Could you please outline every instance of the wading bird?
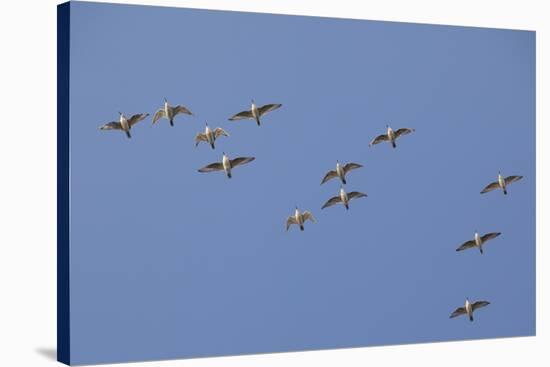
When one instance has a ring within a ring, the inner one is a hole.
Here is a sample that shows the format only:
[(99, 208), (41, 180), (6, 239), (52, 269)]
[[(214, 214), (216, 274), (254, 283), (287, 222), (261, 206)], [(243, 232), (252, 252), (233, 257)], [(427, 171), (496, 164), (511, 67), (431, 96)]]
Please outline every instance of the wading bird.
[(269, 112), (277, 109), (281, 107), (281, 104), (267, 104), (260, 107), (257, 107), (253, 99), (251, 102), (251, 106), (250, 110), (243, 111), (238, 113), (230, 118), (228, 120), (232, 121), (244, 119), (254, 119), (259, 127), (261, 124), (260, 117)]
[(382, 142), (387, 141), (391, 142), (393, 148), (396, 148), (396, 139), (404, 135), (414, 132), (416, 130), (409, 128), (401, 128), (395, 131), (388, 125), (386, 125), (387, 130), (386, 134), (379, 135), (370, 142), (369, 146), (375, 145)]
[(150, 114), (146, 113), (140, 114), (136, 114), (127, 119), (123, 113), (119, 112), (119, 121), (113, 121), (101, 126), (99, 130), (121, 130), (125, 132), (128, 138), (131, 138), (130, 130), (136, 123), (146, 118)]
[(341, 203), (345, 206), (346, 210), (349, 210), (349, 201), (359, 198), (364, 197), (368, 196), (367, 195), (363, 193), (354, 191), (355, 192), (346, 193), (346, 192), (342, 186), (340, 189), (339, 195), (331, 198), (323, 205), (321, 209), (332, 206), (336, 204)]
[(464, 307), (460, 307), (455, 310), (450, 316), (450, 318), (453, 318), (464, 314), (468, 315), (470, 321), (473, 321), (473, 312), (478, 309), (486, 306), (490, 304), (490, 302), (484, 301), (477, 301), (471, 304), (467, 297)]
[(307, 210), (302, 213), (300, 211), (297, 206), (296, 206), (294, 215), (288, 217), (287, 219), (286, 226), (286, 230), (288, 231), (291, 225), (294, 224), (298, 225), (301, 231), (304, 231), (304, 224), (306, 220), (310, 220), (311, 222), (315, 222), (315, 220), (311, 212), (307, 211)]
[(246, 164), (254, 160), (256, 157), (239, 157), (234, 159), (230, 159), (225, 153), (223, 153), (222, 162), (218, 162), (210, 164), (204, 167), (199, 169), (198, 172), (204, 173), (217, 171), (221, 171), (223, 170), (226, 174), (228, 178), (232, 178), (232, 169), (240, 165)]
[(485, 243), (486, 242), (497, 237), (502, 233), (498, 232), (488, 233), (482, 236), (481, 237), (477, 231), (476, 231), (474, 235), (474, 239), (466, 242), (456, 249), (456, 251), (462, 251), (470, 248), (477, 247), (482, 255), (483, 253), (483, 247), (482, 247)]
[(348, 172), (354, 169), (360, 168), (364, 166), (361, 165), (356, 163), (348, 163), (343, 166), (337, 160), (336, 165), (336, 169), (328, 172), (323, 179), (321, 183), (322, 184), (328, 181), (333, 178), (338, 177), (344, 185), (345, 183), (346, 185), (346, 179), (345, 177)]
[(523, 178), (523, 176), (509, 176), (505, 178), (503, 178), (499, 170), (497, 181), (491, 183), (484, 188), (481, 192), (481, 194), (483, 194), (499, 188), (503, 190), (504, 195), (508, 194), (507, 193), (507, 186), (510, 184)]
[(164, 98), (164, 106), (158, 110), (154, 115), (152, 121), (153, 126), (159, 119), (164, 118), (168, 119), (170, 126), (174, 126), (173, 121), (176, 115), (181, 114), (185, 114), (192, 115), (191, 111), (182, 105), (172, 106), (169, 104), (166, 98)]
[(204, 133), (197, 133), (196, 137), (195, 138), (195, 146), (197, 147), (201, 141), (203, 141), (209, 143), (212, 149), (215, 149), (215, 140), (220, 136), (229, 136), (229, 134), (221, 128), (219, 127), (213, 130), (209, 127), (207, 123), (206, 124)]

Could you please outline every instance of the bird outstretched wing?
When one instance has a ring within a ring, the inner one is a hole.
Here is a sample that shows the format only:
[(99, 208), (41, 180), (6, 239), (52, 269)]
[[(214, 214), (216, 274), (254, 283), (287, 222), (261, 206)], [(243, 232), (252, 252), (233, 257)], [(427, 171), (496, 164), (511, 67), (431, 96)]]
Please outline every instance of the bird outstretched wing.
[(477, 301), (472, 304), (472, 310), (475, 310), (486, 306), (490, 304), (490, 302), (486, 301)]
[(351, 163), (347, 163), (343, 168), (345, 173), (347, 173), (352, 170), (355, 169), (357, 169), (363, 167), (361, 164), (354, 163), (350, 162)]
[(98, 129), (102, 130), (122, 130), (122, 126), (121, 126), (120, 122), (114, 121), (112, 122), (110, 122), (103, 125)]
[(381, 135), (380, 135), (373, 139), (369, 144), (369, 146), (375, 145), (380, 143), (384, 141), (388, 141), (389, 139), (387, 135), (385, 134)]
[(327, 207), (329, 207), (341, 202), (341, 198), (338, 196), (337, 196), (330, 198), (322, 207), (321, 209), (323, 209)]
[(290, 216), (287, 218), (286, 227), (287, 232), (289, 228), (292, 224), (298, 224), (294, 216)]
[(229, 134), (221, 128), (220, 129), (219, 127), (214, 130), (214, 135), (216, 138), (223, 135), (224, 136), (229, 136)]
[(333, 178), (337, 177), (337, 175), (336, 171), (329, 171), (325, 176), (322, 181), (321, 184), (322, 184), (328, 181)]
[(164, 109), (160, 109), (158, 110), (157, 110), (152, 119), (152, 123), (153, 125), (159, 120), (162, 118), (166, 117)]
[(205, 173), (210, 172), (223, 170), (223, 164), (219, 162), (215, 163), (213, 163), (208, 165), (204, 167), (199, 169), (198, 172)]
[(415, 131), (414, 129), (408, 128), (401, 128), (397, 130), (396, 129), (395, 134), (396, 138), (402, 136), (402, 135), (406, 135), (411, 133)]
[(354, 191), (347, 194), (350, 201), (353, 199), (361, 198), (363, 197), (367, 197), (367, 194), (362, 193), (360, 192)]
[(511, 183), (519, 180), (523, 178), (523, 176), (509, 176), (505, 178), (505, 184), (507, 185)]
[(499, 183), (497, 182), (492, 182), (483, 189), (480, 193), (483, 194), (489, 192), (498, 188), (499, 188)]
[(252, 119), (253, 117), (252, 112), (250, 111), (244, 111), (240, 112), (228, 119), (231, 121), (245, 119)]
[(461, 315), (466, 314), (466, 310), (465, 307), (458, 307), (450, 316), (450, 318), (453, 318)]
[(206, 136), (206, 134), (201, 133), (197, 133), (197, 135), (195, 137), (195, 146), (197, 147), (200, 142), (202, 141), (207, 142), (208, 140)]
[(145, 113), (141, 114), (136, 114), (132, 116), (128, 119), (128, 123), (130, 127), (131, 127), (137, 123), (137, 122), (141, 121), (147, 117), (148, 115), (149, 117), (149, 113)]
[(475, 241), (471, 240), (464, 243), (455, 250), (458, 251), (462, 251), (476, 246), (476, 245)]
[(502, 233), (500, 232), (496, 232), (492, 233), (488, 233), (482, 236), (481, 238), (482, 242), (484, 242), (488, 241), (497, 237)]
[(307, 220), (309, 220), (313, 222), (317, 222), (316, 221), (311, 212), (307, 211), (304, 211), (303, 214), (304, 221)]
[(256, 158), (254, 157), (239, 157), (234, 159), (233, 159), (229, 162), (231, 162), (231, 167), (237, 167), (237, 166), (246, 164), (254, 160)]
[(191, 111), (184, 106), (182, 105), (178, 105), (174, 107), (173, 108), (173, 112), (174, 116), (178, 114), (182, 114), (193, 115)]
[(258, 109), (260, 116), (261, 116), (269, 112), (277, 109), (281, 107), (283, 105), (281, 104), (267, 104), (258, 108)]

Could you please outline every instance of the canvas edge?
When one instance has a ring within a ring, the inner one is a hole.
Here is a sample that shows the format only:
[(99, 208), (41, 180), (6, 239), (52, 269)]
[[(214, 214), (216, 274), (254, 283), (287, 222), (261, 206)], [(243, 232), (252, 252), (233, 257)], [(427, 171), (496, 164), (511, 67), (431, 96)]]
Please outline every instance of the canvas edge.
[(62, 363), (70, 365), (70, 307), (69, 234), (69, 113), (70, 109), (69, 102), (70, 72), (70, 1), (57, 5), (57, 360)]
[(115, 0), (70, 0), (74, 3), (136, 7), (150, 7), (163, 8), (182, 9), (202, 11), (227, 12), (235, 13), (250, 14), (272, 15), (277, 16), (287, 16), (335, 20), (354, 21), (365, 21), (414, 25), (425, 26), (432, 26), (458, 28), (467, 28), (491, 30), (508, 31), (536, 32), (536, 28), (518, 27), (491, 26), (479, 25), (467, 25), (456, 23), (421, 21), (413, 21), (389, 19), (377, 18), (367, 18), (354, 15), (329, 15), (322, 13), (315, 14), (293, 11), (271, 10), (249, 10), (227, 5), (205, 6), (201, 5), (164, 3), (152, 3), (147, 1), (133, 0), (130, 2), (122, 2)]

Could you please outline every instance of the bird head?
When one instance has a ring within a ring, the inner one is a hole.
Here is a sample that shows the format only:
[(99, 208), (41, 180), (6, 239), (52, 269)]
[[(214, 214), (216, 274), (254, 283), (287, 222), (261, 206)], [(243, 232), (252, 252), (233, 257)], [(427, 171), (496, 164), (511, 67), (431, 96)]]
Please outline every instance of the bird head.
[(166, 97), (164, 97), (164, 102), (167, 103), (168, 102)]

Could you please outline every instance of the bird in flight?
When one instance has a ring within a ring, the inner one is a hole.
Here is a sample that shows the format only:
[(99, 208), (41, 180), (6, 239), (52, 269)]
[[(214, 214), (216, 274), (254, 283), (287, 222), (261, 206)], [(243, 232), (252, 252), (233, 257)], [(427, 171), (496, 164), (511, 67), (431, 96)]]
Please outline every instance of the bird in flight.
[(393, 148), (396, 148), (396, 139), (404, 135), (410, 134), (416, 130), (409, 128), (401, 128), (395, 131), (388, 125), (386, 125), (387, 130), (386, 134), (379, 135), (370, 142), (368, 146), (372, 146), (382, 142), (387, 141), (391, 142)]
[(455, 310), (450, 316), (450, 318), (454, 318), (465, 314), (468, 315), (470, 321), (473, 321), (473, 312), (478, 309), (486, 306), (490, 304), (490, 302), (486, 301), (477, 301), (471, 304), (467, 297), (464, 307), (460, 307)]
[(183, 114), (192, 115), (192, 112), (182, 105), (172, 106), (169, 104), (166, 98), (164, 98), (164, 106), (156, 111), (153, 117), (152, 122), (153, 126), (160, 118), (165, 118), (169, 120), (170, 126), (174, 126), (173, 121), (176, 115)]
[(221, 128), (219, 127), (213, 130), (208, 126), (207, 122), (205, 128), (205, 133), (197, 133), (197, 134), (195, 138), (195, 146), (197, 147), (201, 141), (203, 141), (209, 143), (212, 149), (215, 149), (215, 140), (220, 136), (229, 136), (229, 134)]
[(204, 173), (218, 171), (224, 171), (229, 179), (232, 177), (232, 169), (240, 165), (246, 164), (254, 160), (256, 157), (239, 157), (234, 159), (230, 159), (224, 152), (223, 154), (222, 161), (213, 163), (199, 169), (198, 172)]
[(136, 114), (132, 116), (128, 119), (123, 113), (119, 112), (119, 121), (113, 121), (100, 126), (100, 130), (121, 130), (125, 132), (128, 138), (131, 138), (130, 130), (136, 123), (144, 119), (149, 115), (148, 113)]
[(481, 194), (483, 194), (494, 190), (499, 188), (503, 190), (504, 195), (507, 195), (507, 186), (512, 183), (517, 181), (523, 178), (523, 176), (509, 176), (505, 178), (504, 179), (500, 172), (499, 170), (497, 181), (491, 183), (484, 188), (481, 192)]
[(345, 177), (348, 172), (354, 169), (364, 167), (360, 164), (354, 163), (348, 163), (342, 166), (339, 162), (338, 160), (336, 163), (336, 169), (334, 170), (329, 171), (324, 177), (321, 183), (322, 184), (330, 180), (330, 179), (338, 177), (344, 185), (345, 183), (346, 185), (346, 179)]
[(323, 205), (321, 209), (332, 206), (336, 204), (341, 203), (345, 206), (346, 210), (349, 210), (349, 201), (359, 198), (366, 197), (367, 195), (363, 193), (355, 191), (348, 193), (347, 194), (343, 187), (341, 187), (340, 190), (339, 195), (331, 198)]
[(253, 99), (251, 102), (251, 106), (250, 110), (246, 110), (238, 113), (228, 119), (231, 121), (246, 119), (254, 119), (259, 127), (261, 124), (260, 117), (269, 112), (277, 109), (281, 107), (281, 104), (268, 104), (258, 107), (255, 103)]
[(315, 220), (311, 212), (307, 211), (307, 210), (302, 213), (300, 211), (297, 206), (296, 206), (294, 215), (289, 216), (287, 219), (286, 226), (286, 230), (288, 231), (291, 225), (294, 224), (298, 225), (301, 231), (304, 231), (304, 224), (306, 220), (310, 220), (311, 222), (315, 222)]
[(461, 251), (472, 248), (477, 247), (479, 250), (482, 255), (483, 253), (483, 248), (482, 246), (488, 241), (497, 237), (501, 235), (501, 232), (496, 232), (488, 233), (482, 236), (481, 237), (477, 231), (476, 231), (474, 235), (474, 239), (466, 242), (456, 249), (456, 251)]

